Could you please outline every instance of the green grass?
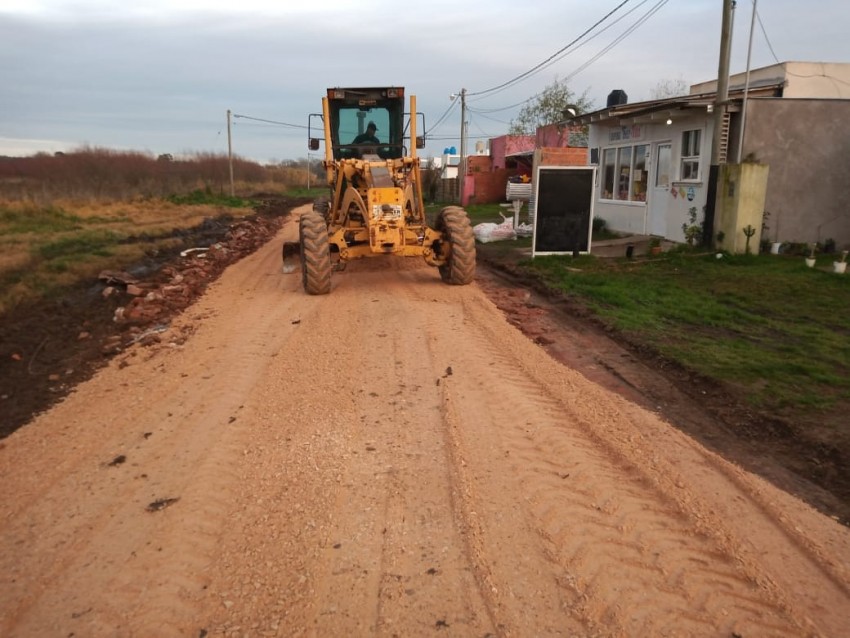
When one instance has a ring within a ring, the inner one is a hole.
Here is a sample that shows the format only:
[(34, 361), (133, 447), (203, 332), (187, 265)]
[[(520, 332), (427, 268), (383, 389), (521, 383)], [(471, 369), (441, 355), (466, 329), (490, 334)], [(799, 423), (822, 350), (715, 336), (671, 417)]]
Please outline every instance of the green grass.
[[(0, 314), (23, 302), (55, 294), (63, 289), (96, 276), (100, 269), (121, 268), (141, 258), (148, 252), (173, 243), (171, 236), (174, 228), (190, 228), (210, 216), (221, 216), (227, 212), (238, 215), (251, 213), (249, 200), (220, 199), (198, 191), (187, 198), (198, 205), (175, 206), (173, 202), (136, 202), (113, 205), (94, 205), (68, 202), (72, 212), (57, 206), (36, 206), (21, 204), (0, 204)], [(126, 241), (130, 237), (143, 238), (144, 241)], [(207, 201), (218, 201), (217, 205), (208, 205)], [(230, 203), (239, 204), (235, 210)]]
[(75, 215), (67, 213), (60, 208), (54, 207), (37, 207), (14, 209), (0, 206), (0, 233), (7, 235), (34, 233), (42, 234), (75, 230), (81, 226), (82, 219)]
[(850, 278), (826, 271), (833, 258), (822, 257), (821, 269), (805, 269), (801, 259), (772, 256), (699, 256), (676, 250), (657, 260), (604, 260), (589, 256), (577, 257), (547, 256), (521, 262), (521, 267), (540, 277), (551, 287), (573, 296), (609, 325), (639, 343), (648, 344), (660, 354), (706, 376), (729, 382), (744, 390), (753, 406), (776, 409), (804, 405), (815, 409), (832, 407), (838, 401), (850, 401)]
[(235, 197), (219, 194), (215, 194), (209, 189), (204, 190), (198, 189), (186, 195), (172, 195), (168, 197), (168, 201), (175, 204), (202, 205), (214, 205), (223, 206), (231, 208), (245, 208), (254, 205), (252, 200), (239, 197)]
[(314, 199), (323, 196), (329, 196), (330, 190), (323, 182), (321, 185), (313, 187), (309, 189), (302, 187), (291, 187), (286, 190), (286, 195), (294, 197), (304, 197)]

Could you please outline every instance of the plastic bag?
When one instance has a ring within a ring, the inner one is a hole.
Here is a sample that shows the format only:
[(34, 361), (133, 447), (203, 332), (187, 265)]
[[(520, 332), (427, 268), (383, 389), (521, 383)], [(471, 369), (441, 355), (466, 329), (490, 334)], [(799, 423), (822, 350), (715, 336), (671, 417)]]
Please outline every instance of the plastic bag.
[(503, 219), (502, 224), (488, 223), (482, 223), (478, 224), (473, 227), (473, 233), (477, 241), (484, 243), (506, 240), (515, 240), (517, 236), (513, 226), (513, 220), (506, 217), (500, 213)]

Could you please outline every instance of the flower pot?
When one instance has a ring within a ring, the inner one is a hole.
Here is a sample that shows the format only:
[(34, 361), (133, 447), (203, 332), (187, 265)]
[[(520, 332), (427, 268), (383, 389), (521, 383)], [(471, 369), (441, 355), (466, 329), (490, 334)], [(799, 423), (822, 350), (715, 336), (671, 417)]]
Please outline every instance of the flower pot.
[(777, 255), (780, 254), (780, 248), (782, 244), (781, 242), (773, 242), (771, 246), (771, 254)]
[(833, 272), (843, 274), (846, 270), (847, 262), (833, 262)]
[(806, 257), (805, 260), (806, 265), (810, 268), (813, 268), (816, 262), (816, 258)]

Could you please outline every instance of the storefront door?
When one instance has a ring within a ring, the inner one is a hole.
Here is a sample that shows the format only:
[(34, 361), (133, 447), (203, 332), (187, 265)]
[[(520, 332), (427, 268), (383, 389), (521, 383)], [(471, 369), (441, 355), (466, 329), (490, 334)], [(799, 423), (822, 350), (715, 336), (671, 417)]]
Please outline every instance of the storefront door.
[(647, 230), (648, 234), (664, 237), (666, 233), (666, 224), (667, 210), (670, 198), (670, 191), (672, 180), (672, 145), (669, 141), (655, 144), (653, 159), (651, 181), (652, 187), (647, 209)]

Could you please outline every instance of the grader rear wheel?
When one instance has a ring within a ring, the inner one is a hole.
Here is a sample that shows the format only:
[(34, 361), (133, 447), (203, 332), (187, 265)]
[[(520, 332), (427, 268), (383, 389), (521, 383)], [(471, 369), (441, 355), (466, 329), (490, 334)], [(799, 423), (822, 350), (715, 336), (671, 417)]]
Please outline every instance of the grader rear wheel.
[(331, 264), (328, 233), (327, 226), (322, 215), (317, 212), (311, 211), (303, 214), (300, 219), (299, 230), (301, 249), (302, 283), (307, 294), (315, 295), (328, 294), (331, 288)]
[(466, 211), (459, 207), (445, 207), (440, 213), (437, 219), (436, 228), (444, 234), (441, 243), (441, 253), (446, 254), (446, 262), (439, 269), (442, 280), (450, 285), (465, 285), (472, 282), (475, 274), (476, 260), (475, 238)]

